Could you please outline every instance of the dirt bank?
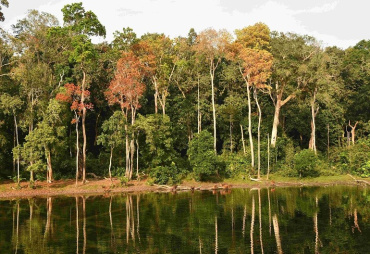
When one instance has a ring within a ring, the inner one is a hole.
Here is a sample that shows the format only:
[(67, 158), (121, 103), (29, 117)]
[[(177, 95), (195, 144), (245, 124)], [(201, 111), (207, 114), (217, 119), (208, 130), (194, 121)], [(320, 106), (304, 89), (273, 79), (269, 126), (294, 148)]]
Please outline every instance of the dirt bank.
[(370, 185), (369, 179), (354, 178), (347, 175), (345, 176), (323, 177), (308, 179), (277, 178), (270, 180), (253, 181), (249, 180), (240, 180), (236, 181), (231, 180), (220, 183), (185, 181), (175, 188), (172, 186), (148, 185), (146, 181), (138, 181), (134, 180), (129, 182), (127, 186), (122, 187), (116, 178), (112, 182), (108, 179), (97, 180), (92, 178), (85, 184), (80, 183), (76, 186), (74, 180), (58, 180), (49, 184), (45, 182), (36, 182), (36, 189), (29, 188), (29, 183), (25, 182), (21, 182), (21, 189), (16, 189), (14, 182), (5, 182), (0, 184), (0, 199), (6, 199), (36, 197), (55, 196), (62, 195), (67, 196), (92, 194), (101, 195), (112, 193), (153, 192), (185, 191), (220, 190), (227, 190), (233, 188), (264, 188), (269, 187), (273, 188), (280, 187), (305, 186), (322, 186), (345, 185)]

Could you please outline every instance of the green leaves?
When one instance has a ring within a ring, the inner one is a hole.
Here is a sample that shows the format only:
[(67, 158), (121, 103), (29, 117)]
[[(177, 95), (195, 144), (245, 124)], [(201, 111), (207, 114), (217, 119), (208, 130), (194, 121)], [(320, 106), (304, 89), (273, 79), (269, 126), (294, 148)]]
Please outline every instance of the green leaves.
[(12, 96), (8, 94), (5, 93), (0, 96), (0, 108), (3, 112), (4, 113), (10, 115), (15, 115), (17, 110), (18, 110), (22, 107), (23, 103), (23, 101), (17, 96)]
[(124, 144), (125, 140), (124, 141), (125, 133), (124, 126), (126, 123), (125, 119), (121, 111), (115, 111), (113, 115), (107, 120), (103, 122), (102, 127), (102, 132), (99, 136), (97, 140), (97, 143), (109, 148), (116, 147), (117, 147)]
[(106, 30), (104, 26), (100, 22), (95, 14), (91, 11), (86, 12), (82, 5), (81, 1), (80, 3), (75, 3), (67, 5), (62, 8), (64, 25), (70, 27), (71, 30), (77, 33), (84, 34), (90, 36), (101, 36), (106, 37)]
[(207, 131), (203, 131), (198, 134), (196, 134), (189, 144), (189, 148), (187, 153), (190, 164), (193, 169), (196, 179), (197, 180), (205, 180), (205, 178), (217, 172), (217, 157), (213, 149), (213, 138), (211, 134)]

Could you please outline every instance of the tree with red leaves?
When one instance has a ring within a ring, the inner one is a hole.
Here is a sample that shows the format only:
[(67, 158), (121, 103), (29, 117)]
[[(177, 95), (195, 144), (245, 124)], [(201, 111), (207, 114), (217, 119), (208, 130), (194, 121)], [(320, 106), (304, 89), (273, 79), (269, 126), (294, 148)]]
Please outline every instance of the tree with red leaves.
[[(86, 89), (82, 91), (81, 86), (72, 84), (73, 83), (69, 83), (64, 85), (65, 91), (64, 93), (58, 93), (55, 98), (60, 101), (71, 103), (70, 109), (74, 112), (74, 117), (70, 123), (75, 124), (76, 128), (76, 185), (78, 184), (79, 170), (79, 124), (80, 118), (84, 110), (93, 108), (93, 103), (86, 103), (84, 102), (90, 98), (90, 92)], [(86, 175), (85, 168), (86, 167), (82, 167), (82, 171), (83, 176)], [(85, 156), (84, 152), (83, 154), (84, 158)], [(85, 158), (82, 159), (85, 160)]]
[(126, 120), (125, 126), (126, 146), (126, 170), (125, 175), (128, 179), (132, 178), (134, 160), (135, 145), (134, 141), (135, 137), (133, 131), (129, 142), (128, 118), (131, 116), (131, 126), (134, 125), (137, 110), (141, 107), (139, 100), (145, 91), (145, 86), (142, 80), (145, 72), (145, 65), (131, 52), (124, 52), (118, 61), (115, 75), (109, 86), (109, 87), (105, 94), (109, 104), (111, 105), (118, 104)]

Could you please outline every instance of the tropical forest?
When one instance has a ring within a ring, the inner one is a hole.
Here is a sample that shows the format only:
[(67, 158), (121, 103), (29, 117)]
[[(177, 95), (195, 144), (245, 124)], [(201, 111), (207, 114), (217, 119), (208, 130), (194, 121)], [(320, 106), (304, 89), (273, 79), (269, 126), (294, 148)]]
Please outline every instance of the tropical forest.
[(351, 175), (355, 179), (370, 177), (370, 40), (362, 40), (350, 48), (326, 47), (312, 36), (272, 31), (262, 22), (230, 32), (211, 28), (199, 31), (190, 28), (187, 37), (172, 38), (160, 33), (147, 33), (139, 37), (127, 26), (114, 33), (114, 39), (109, 42), (93, 43), (97, 37), (106, 38), (106, 29), (93, 12), (85, 9), (81, 3), (64, 5), (62, 25), (54, 15), (30, 9), (26, 17), (12, 25), (12, 31), (0, 30), (0, 178), (5, 181), (11, 180), (19, 187), (20, 182), (27, 182), (31, 188), (38, 182), (52, 183), (57, 180), (70, 179), (82, 186), (90, 176), (118, 180), (125, 185), (133, 180), (145, 179), (149, 185), (175, 185), (187, 180), (214, 182), (221, 182), (226, 180), (257, 181), (275, 176), (299, 179), (327, 176)]

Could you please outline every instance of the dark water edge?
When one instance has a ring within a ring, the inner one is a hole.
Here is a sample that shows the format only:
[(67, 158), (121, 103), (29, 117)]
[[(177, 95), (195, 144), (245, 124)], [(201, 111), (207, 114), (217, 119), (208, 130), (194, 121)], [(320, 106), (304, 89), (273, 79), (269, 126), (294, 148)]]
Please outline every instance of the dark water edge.
[(18, 199), (0, 201), (0, 253), (370, 253), (370, 196), (366, 187), (356, 186), (336, 186), (334, 187), (292, 187), (271, 189), (235, 189), (227, 191), (215, 191), (167, 193), (123, 194), (108, 196), (85, 196)]

